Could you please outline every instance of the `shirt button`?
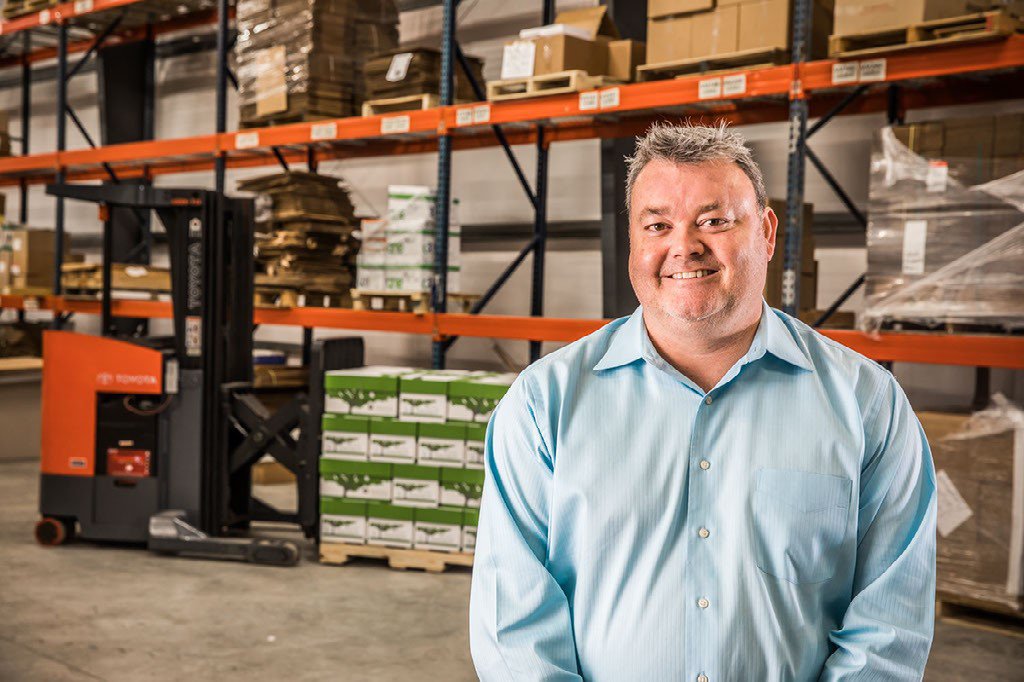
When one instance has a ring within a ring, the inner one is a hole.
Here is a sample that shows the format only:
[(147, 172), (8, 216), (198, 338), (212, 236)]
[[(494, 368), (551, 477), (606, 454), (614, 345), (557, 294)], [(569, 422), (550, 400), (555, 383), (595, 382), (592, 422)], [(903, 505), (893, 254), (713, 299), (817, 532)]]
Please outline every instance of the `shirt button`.
[(708, 529), (702, 527), (702, 528), (699, 529), (698, 534), (700, 537), (705, 539), (709, 537), (710, 533)]
[(698, 605), (701, 609), (705, 609), (709, 607), (710, 603), (708, 599), (704, 598), (700, 598), (697, 603)]
[(705, 675), (704, 674), (700, 674), (697, 678), (697, 682), (709, 682), (709, 678)]
[(708, 470), (711, 466), (709, 461), (707, 460), (701, 460), (699, 463), (700, 468), (703, 470)]
[(711, 396), (710, 395), (705, 398), (705, 403), (708, 405), (712, 404), (713, 400)]

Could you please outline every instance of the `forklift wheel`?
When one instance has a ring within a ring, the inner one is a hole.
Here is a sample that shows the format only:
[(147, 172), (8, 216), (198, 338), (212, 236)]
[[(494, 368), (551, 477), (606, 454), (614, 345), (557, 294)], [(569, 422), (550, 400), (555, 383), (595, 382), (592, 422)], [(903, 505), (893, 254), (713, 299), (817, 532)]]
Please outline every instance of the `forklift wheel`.
[(63, 544), (72, 538), (74, 534), (74, 526), (72, 521), (50, 517), (45, 517), (36, 523), (34, 534), (38, 543), (45, 546), (55, 546)]

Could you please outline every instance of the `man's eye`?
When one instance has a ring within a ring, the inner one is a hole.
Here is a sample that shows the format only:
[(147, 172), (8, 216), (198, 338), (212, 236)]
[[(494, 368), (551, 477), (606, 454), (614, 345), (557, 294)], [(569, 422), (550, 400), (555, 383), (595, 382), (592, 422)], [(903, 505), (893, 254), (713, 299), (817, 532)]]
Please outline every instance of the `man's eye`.
[(705, 226), (715, 228), (719, 228), (727, 226), (731, 222), (727, 219), (723, 218), (711, 218), (702, 222), (702, 225)]
[(667, 224), (660, 222), (658, 223), (652, 224), (645, 227), (645, 230), (652, 232), (660, 232), (665, 230), (669, 228)]

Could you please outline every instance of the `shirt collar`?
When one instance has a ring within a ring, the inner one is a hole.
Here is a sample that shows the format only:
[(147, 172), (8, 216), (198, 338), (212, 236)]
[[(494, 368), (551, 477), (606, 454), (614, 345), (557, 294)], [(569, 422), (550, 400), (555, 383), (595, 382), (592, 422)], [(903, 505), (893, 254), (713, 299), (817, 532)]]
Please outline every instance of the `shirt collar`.
[[(814, 367), (810, 361), (806, 350), (783, 320), (779, 313), (768, 306), (766, 302), (762, 301), (762, 313), (760, 322), (750, 349), (741, 362), (751, 362), (760, 358), (767, 352), (779, 359), (805, 370), (813, 371)], [(593, 369), (602, 370), (623, 366), (644, 358), (645, 350), (657, 358), (657, 352), (651, 343), (643, 323), (642, 307), (638, 307), (614, 333), (606, 351)]]

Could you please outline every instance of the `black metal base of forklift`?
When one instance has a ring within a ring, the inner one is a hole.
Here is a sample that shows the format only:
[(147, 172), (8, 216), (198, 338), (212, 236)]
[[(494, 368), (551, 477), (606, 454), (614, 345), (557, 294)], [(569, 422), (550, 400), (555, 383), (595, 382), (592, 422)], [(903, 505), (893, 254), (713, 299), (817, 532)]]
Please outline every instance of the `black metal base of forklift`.
[(293, 541), (280, 539), (212, 537), (196, 528), (187, 521), (185, 512), (180, 510), (167, 510), (151, 516), (149, 525), (148, 549), (159, 553), (174, 554), (214, 559), (235, 559), (257, 564), (284, 566), (291, 566), (298, 563), (301, 555), (299, 546)]

